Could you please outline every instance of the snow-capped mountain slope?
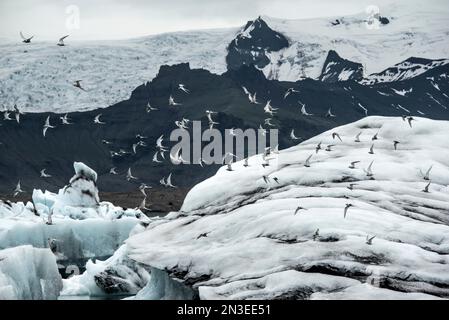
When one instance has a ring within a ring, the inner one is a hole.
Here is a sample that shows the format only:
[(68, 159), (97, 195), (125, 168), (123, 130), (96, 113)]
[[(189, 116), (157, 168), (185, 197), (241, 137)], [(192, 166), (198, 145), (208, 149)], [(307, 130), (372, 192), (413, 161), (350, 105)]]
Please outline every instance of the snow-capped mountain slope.
[(99, 258), (111, 256), (137, 225), (148, 220), (140, 210), (124, 209), (107, 202), (99, 202), (97, 188), (94, 181), (89, 178), (96, 174), (93, 170), (80, 163), (74, 163), (76, 173), (70, 183), (56, 194), (47, 191), (33, 190), (33, 201), (25, 204), (21, 202), (15, 203), (0, 201), (0, 249), (29, 245), (38, 248), (49, 248), (49, 239), (54, 239), (58, 261), (61, 265), (84, 263), (88, 258)]
[(262, 17), (270, 27), (286, 36), (290, 42), (290, 47), (270, 54), (271, 63), (264, 68), (264, 73), (270, 78), (293, 81), (306, 76), (315, 79), (319, 77), (328, 51), (335, 50), (342, 58), (363, 64), (366, 75), (384, 70), (412, 56), (433, 59), (439, 59), (449, 57), (449, 8), (443, 1), (427, 3), (425, 9), (421, 10), (422, 2), (417, 0), (393, 4), (380, 8), (380, 16), (388, 18), (389, 23), (373, 29), (367, 27), (368, 13), (363, 13), (351, 16), (295, 20), (287, 20), (268, 17)]
[[(43, 111), (68, 112), (103, 108), (128, 98), (131, 90), (137, 86), (152, 79), (161, 65), (190, 62), (192, 66), (209, 70), (215, 73), (225, 72), (227, 68), (226, 60), (227, 50), (239, 37), (251, 44), (251, 38), (244, 37), (252, 31), (239, 28), (217, 30), (170, 33), (138, 39), (121, 41), (73, 42), (68, 38), (66, 47), (58, 47), (53, 43), (33, 42), (29, 45), (0, 41), (0, 94), (3, 107), (12, 110), (15, 103), (25, 111), (39, 112)], [(279, 37), (280, 46), (273, 46), (263, 41), (254, 44), (254, 51), (247, 47), (241, 61), (232, 60), (232, 65), (238, 65), (251, 60), (262, 61), (263, 71), (268, 78), (294, 81), (307, 77), (317, 79), (320, 75), (329, 50), (335, 50), (343, 58), (363, 65), (365, 74), (378, 73), (412, 56), (433, 59), (449, 58), (449, 15), (447, 5), (438, 2), (426, 3), (426, 9), (421, 11), (421, 1), (408, 1), (403, 3), (382, 7), (380, 14), (389, 20), (389, 24), (380, 24), (379, 29), (370, 29), (366, 27), (367, 13), (362, 13), (354, 16), (291, 20), (262, 17), (261, 21)], [(87, 93), (71, 86), (75, 80), (80, 80)], [(273, 39), (268, 35), (260, 35), (259, 40)], [(284, 48), (285, 44), (284, 37), (288, 40), (288, 46)]]
[[(399, 117), (368, 117), (354, 123), (336, 128), (274, 155), (269, 167), (263, 168), (261, 156), (249, 158), (249, 167), (244, 167), (242, 162), (235, 163), (231, 172), (222, 167), (215, 176), (195, 186), (188, 195), (180, 212), (173, 212), (164, 218), (153, 221), (144, 232), (131, 237), (127, 242), (131, 258), (137, 261), (166, 272), (171, 277), (198, 291), (202, 299), (275, 299), (405, 298), (409, 299), (449, 297), (449, 153), (446, 140), (449, 122), (415, 118), (410, 124)], [(354, 142), (358, 133), (361, 142)], [(322, 149), (317, 152), (316, 148), (319, 143)], [(348, 168), (355, 160), (354, 169)], [(330, 144), (330, 151), (325, 151)]]
[(228, 69), (237, 69), (244, 65), (254, 65), (260, 68), (264, 68), (270, 61), (267, 56), (270, 52), (277, 51), (286, 48), (289, 44), (287, 39), (281, 34), (271, 29), (261, 17), (253, 21), (249, 21), (243, 29), (239, 32), (234, 40), (229, 44), (226, 59)]
[[(193, 66), (207, 69), (215, 73), (221, 73), (226, 71), (225, 55), (227, 46), (235, 35), (236, 29), (199, 31), (172, 33), (131, 40), (71, 42), (67, 39), (66, 47), (59, 47), (54, 43), (36, 41), (28, 45), (22, 43), (0, 42), (0, 87), (1, 107), (12, 110), (15, 103), (24, 111), (33, 112), (67, 112), (89, 110), (107, 107), (120, 101), (128, 99), (131, 91), (136, 87), (150, 80), (155, 76), (161, 65), (188, 62)], [(82, 80), (81, 84), (86, 91), (82, 91), (72, 85), (76, 80)]]
[[(71, 277), (63, 280), (63, 290), (60, 296), (105, 296), (109, 294), (135, 294), (143, 288), (147, 284), (150, 279), (150, 273), (144, 267), (127, 257), (126, 245), (122, 245), (110, 258), (105, 261), (96, 260), (96, 261), (89, 260), (86, 265), (86, 271), (82, 274)], [(141, 230), (145, 229), (142, 225)]]

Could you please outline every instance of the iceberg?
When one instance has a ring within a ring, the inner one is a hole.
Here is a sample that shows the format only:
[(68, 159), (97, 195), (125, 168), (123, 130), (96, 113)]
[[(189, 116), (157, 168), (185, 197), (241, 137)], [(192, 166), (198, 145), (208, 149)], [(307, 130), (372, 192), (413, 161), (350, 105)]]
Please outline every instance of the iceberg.
[(129, 236), (131, 232), (150, 220), (139, 210), (119, 208), (108, 202), (100, 202), (96, 183), (97, 173), (83, 163), (75, 162), (74, 166), (75, 174), (67, 185), (56, 194), (47, 191), (33, 190), (32, 202), (22, 203), (0, 202), (0, 249), (4, 249), (26, 245), (30, 245), (35, 248), (51, 248), (57, 259), (59, 268), (64, 276), (83, 269), (87, 259), (101, 259), (110, 258)]
[(56, 259), (52, 252), (48, 249), (38, 249), (28, 245), (2, 250), (0, 250), (0, 300), (53, 300), (57, 299), (62, 288), (62, 280), (57, 267)]

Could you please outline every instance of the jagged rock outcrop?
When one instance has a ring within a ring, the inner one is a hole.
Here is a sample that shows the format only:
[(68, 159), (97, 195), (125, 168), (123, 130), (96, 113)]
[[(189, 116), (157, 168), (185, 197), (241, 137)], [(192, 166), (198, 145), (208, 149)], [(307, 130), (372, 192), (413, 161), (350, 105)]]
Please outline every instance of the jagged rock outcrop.
[(319, 78), (320, 81), (331, 83), (341, 81), (358, 81), (362, 80), (363, 76), (363, 68), (362, 64), (351, 61), (340, 57), (336, 51), (330, 50), (324, 63), (321, 74)]

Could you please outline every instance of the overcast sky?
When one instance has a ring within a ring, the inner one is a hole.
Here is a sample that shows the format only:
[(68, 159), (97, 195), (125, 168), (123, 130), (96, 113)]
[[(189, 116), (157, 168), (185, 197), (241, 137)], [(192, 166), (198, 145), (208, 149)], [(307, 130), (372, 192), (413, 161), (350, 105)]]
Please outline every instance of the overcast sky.
[(236, 26), (241, 26), (248, 20), (261, 15), (290, 19), (351, 14), (363, 12), (368, 5), (375, 4), (381, 8), (384, 4), (393, 2), (390, 0), (210, 0), (57, 0), (0, 0), (0, 37), (15, 38), (21, 29), (26, 36), (36, 34), (36, 39), (47, 40), (58, 38), (63, 34), (70, 33), (72, 39), (115, 39), (128, 38), (173, 31)]

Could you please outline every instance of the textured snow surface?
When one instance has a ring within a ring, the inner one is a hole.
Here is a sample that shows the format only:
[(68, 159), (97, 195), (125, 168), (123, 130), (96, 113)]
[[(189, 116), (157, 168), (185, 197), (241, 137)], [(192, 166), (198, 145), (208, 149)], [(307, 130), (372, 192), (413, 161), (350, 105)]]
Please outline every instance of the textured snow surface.
[[(249, 158), (249, 167), (245, 168), (242, 162), (235, 163), (231, 172), (222, 167), (215, 176), (195, 186), (188, 194), (180, 212), (174, 212), (163, 218), (153, 220), (145, 231), (128, 239), (127, 244), (132, 259), (167, 272), (171, 276), (198, 290), (200, 297), (205, 299), (224, 298), (266, 299), (279, 298), (329, 299), (360, 298), (428, 299), (449, 296), (449, 144), (447, 137), (449, 122), (417, 118), (412, 123), (412, 129), (402, 118), (368, 117), (357, 122), (328, 131), (298, 145), (282, 151), (269, 167), (263, 168), (261, 156)], [(429, 182), (423, 178), (431, 166), (429, 193), (423, 191)], [(348, 167), (352, 161), (360, 161), (353, 170)], [(344, 218), (345, 204), (353, 204)], [(372, 177), (367, 176), (368, 167), (372, 163)], [(332, 137), (333, 132), (340, 134), (342, 141)], [(335, 145), (330, 152), (323, 150), (330, 144)], [(311, 154), (310, 167), (303, 166)], [(322, 148), (317, 154), (315, 148), (321, 141)], [(400, 142), (395, 151), (392, 142), (396, 140)], [(294, 214), (299, 205), (306, 209)], [(359, 131), (361, 143), (354, 141)], [(367, 153), (374, 143), (374, 154)], [(355, 183), (352, 192), (348, 187), (350, 183)], [(366, 239), (375, 236), (370, 245)], [(372, 140), (377, 132), (378, 140)]]
[[(70, 179), (69, 184), (59, 190), (57, 194), (47, 191), (43, 192), (40, 190), (33, 190), (32, 199), (38, 213), (42, 213), (47, 215), (69, 217), (69, 218), (82, 220), (88, 218), (92, 218), (115, 219), (125, 217), (132, 217), (141, 216), (141, 212), (136, 210), (117, 207), (108, 202), (100, 202), (97, 185), (96, 186), (97, 173), (83, 163), (75, 161), (74, 165), (75, 175)], [(25, 205), (28, 209), (31, 204)]]
[[(377, 29), (369, 29), (366, 25), (368, 14), (364, 13), (351, 16), (341, 17), (294, 20), (287, 20), (268, 17), (262, 17), (272, 29), (282, 33), (289, 38), (291, 46), (278, 52), (271, 54), (271, 63), (264, 68), (264, 72), (267, 77), (282, 80), (294, 81), (303, 76), (316, 78), (320, 75), (328, 50), (334, 50), (343, 58), (364, 64), (365, 75), (382, 71), (410, 57), (417, 57), (433, 59), (445, 58), (449, 56), (449, 39), (447, 35), (449, 31), (449, 8), (444, 1), (435, 1), (427, 3), (424, 9), (421, 1), (414, 0), (380, 7), (380, 15), (389, 18), (390, 24), (382, 25)], [(337, 25), (331, 24), (337, 19), (341, 22)]]
[[(373, 84), (377, 83), (399, 81), (415, 77), (435, 67), (446, 65), (449, 61), (448, 59), (438, 59), (440, 60), (420, 61), (415, 61), (417, 62), (407, 60), (397, 64), (392, 67), (387, 69), (380, 73), (371, 74), (361, 81), (362, 84)], [(438, 85), (431, 82), (438, 91), (439, 89)], [(428, 79), (433, 81), (435, 79)]]
[(62, 281), (57, 266), (56, 259), (52, 252), (48, 249), (37, 249), (30, 246), (21, 246), (4, 250), (0, 250), (0, 300), (52, 300), (57, 299), (62, 288)]

